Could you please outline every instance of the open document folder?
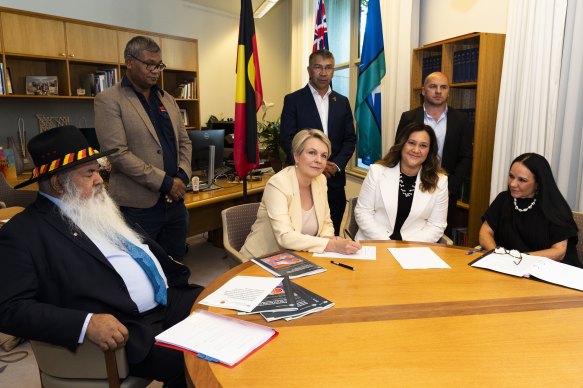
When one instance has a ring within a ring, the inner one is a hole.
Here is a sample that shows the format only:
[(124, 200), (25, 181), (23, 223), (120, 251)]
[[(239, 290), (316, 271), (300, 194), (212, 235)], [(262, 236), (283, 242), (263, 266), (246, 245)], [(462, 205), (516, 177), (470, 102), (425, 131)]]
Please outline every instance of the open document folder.
[(488, 252), (470, 264), (471, 266), (486, 269), (519, 277), (534, 277), (543, 281), (582, 291), (583, 291), (583, 269), (579, 268), (543, 257), (530, 255), (513, 250), (508, 251), (503, 248), (498, 248)]
[(274, 329), (257, 324), (198, 309), (188, 317), (155, 337), (157, 345), (164, 346), (184, 351), (189, 351), (197, 353), (199, 357), (214, 362), (219, 362), (231, 367), (236, 365), (253, 352), (278, 334)]

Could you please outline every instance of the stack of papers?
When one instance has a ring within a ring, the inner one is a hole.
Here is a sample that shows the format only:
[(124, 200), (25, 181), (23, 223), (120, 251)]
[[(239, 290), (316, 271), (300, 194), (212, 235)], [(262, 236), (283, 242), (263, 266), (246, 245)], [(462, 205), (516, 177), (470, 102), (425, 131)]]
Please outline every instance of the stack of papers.
[(229, 366), (235, 366), (255, 350), (276, 336), (277, 332), (272, 328), (201, 310), (197, 310), (187, 318), (155, 337), (157, 345), (198, 353), (199, 357), (210, 361), (222, 363)]
[(360, 250), (353, 254), (343, 254), (334, 252), (314, 253), (313, 256), (315, 257), (330, 258), (347, 259), (370, 260), (376, 260), (376, 246), (363, 246)]

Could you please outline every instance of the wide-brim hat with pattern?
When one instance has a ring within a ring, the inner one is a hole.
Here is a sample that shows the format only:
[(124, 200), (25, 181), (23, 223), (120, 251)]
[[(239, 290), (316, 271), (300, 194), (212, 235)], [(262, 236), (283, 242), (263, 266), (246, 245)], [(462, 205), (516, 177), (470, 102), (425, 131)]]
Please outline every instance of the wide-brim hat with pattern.
[(92, 148), (83, 134), (76, 126), (63, 126), (51, 129), (34, 136), (28, 143), (28, 151), (34, 162), (35, 166), (33, 170), (32, 177), (28, 181), (18, 184), (15, 188), (24, 187), (41, 179), (93, 160), (109, 155), (117, 151), (116, 149), (100, 152)]

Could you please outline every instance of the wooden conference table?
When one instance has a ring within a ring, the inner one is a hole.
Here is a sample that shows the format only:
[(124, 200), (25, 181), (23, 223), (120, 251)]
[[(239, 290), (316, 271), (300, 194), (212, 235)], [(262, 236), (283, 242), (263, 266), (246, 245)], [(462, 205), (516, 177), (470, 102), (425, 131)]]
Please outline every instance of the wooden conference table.
[[(288, 322), (265, 322), (261, 316), (238, 316), (243, 319), (274, 327), (280, 335), (233, 369), (204, 361), (190, 354), (184, 354), (188, 375), (196, 387), (269, 387), (480, 386), (582, 386), (580, 362), (583, 358), (583, 293), (554, 285), (518, 278), (468, 266), (479, 254), (466, 255), (465, 248), (420, 243), (378, 242), (376, 261), (340, 260), (355, 267), (353, 271), (330, 264), (330, 259), (318, 258), (310, 259), (326, 268), (327, 272), (293, 280), (299, 284), (335, 302), (334, 308)], [(386, 247), (430, 246), (452, 269), (403, 270)], [(249, 262), (237, 266), (214, 281), (201, 296), (199, 300), (236, 275), (268, 276), (267, 272)], [(207, 309), (227, 315), (235, 315), (234, 311), (194, 304), (193, 308)]]

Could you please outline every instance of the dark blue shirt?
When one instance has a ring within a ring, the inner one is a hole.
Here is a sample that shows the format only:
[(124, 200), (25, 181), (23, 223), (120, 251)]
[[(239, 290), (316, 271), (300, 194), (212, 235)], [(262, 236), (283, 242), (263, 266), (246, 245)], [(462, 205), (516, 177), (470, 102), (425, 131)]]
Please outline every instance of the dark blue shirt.
[(176, 143), (176, 139), (173, 126), (168, 113), (165, 107), (158, 96), (158, 91), (163, 96), (165, 92), (156, 85), (151, 86), (149, 100), (141, 93), (136, 90), (130, 80), (124, 76), (121, 82), (121, 87), (131, 87), (136, 94), (149, 117), (155, 129), (161, 145), (163, 158), (164, 168), (166, 175), (162, 184), (160, 191), (165, 194), (170, 193), (173, 183), (173, 177), (178, 177), (186, 184), (189, 182), (185, 172), (179, 169), (177, 162), (178, 158)]

